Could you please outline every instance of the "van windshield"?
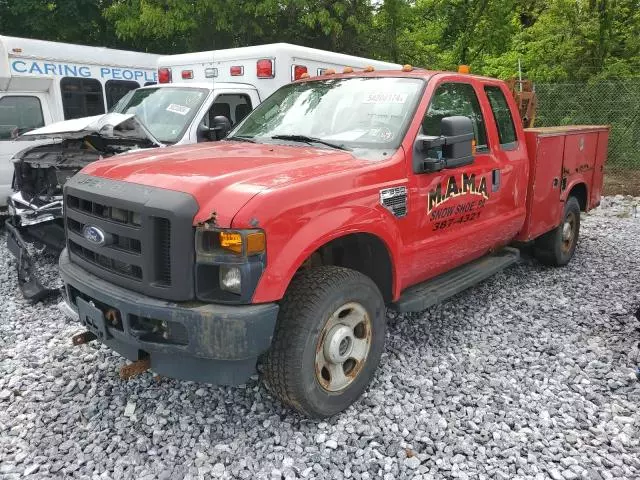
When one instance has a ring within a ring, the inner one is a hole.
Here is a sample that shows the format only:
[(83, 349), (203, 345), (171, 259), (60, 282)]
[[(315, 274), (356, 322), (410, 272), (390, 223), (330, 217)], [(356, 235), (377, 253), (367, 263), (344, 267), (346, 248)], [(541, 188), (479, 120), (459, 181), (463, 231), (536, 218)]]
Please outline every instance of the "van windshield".
[(313, 144), (314, 138), (320, 147), (321, 143), (347, 149), (361, 148), (374, 149), (385, 149), (398, 148), (416, 108), (424, 83), (422, 79), (413, 78), (371, 77), (358, 77), (311, 81), (290, 84), (281, 88), (263, 102), (231, 133), (230, 138), (267, 142), (275, 140), (291, 140)]
[(145, 126), (156, 139), (163, 143), (174, 143), (180, 140), (207, 96), (209, 90), (197, 88), (162, 87), (142, 88), (128, 93), (114, 106), (111, 112), (126, 114), (135, 114), (137, 119)]

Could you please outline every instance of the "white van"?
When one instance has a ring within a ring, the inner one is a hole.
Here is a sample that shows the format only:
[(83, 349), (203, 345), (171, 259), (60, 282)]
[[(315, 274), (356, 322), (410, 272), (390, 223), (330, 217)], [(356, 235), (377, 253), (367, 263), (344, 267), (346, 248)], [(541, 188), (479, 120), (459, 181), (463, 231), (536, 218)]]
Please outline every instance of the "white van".
[(5, 206), (7, 197), (11, 192), (11, 182), (13, 175), (13, 167), (9, 159), (25, 145), (10, 141), (29, 130), (64, 120), (103, 114), (120, 100), (128, 91), (157, 82), (157, 65), (158, 55), (13, 37), (0, 36), (0, 207)]

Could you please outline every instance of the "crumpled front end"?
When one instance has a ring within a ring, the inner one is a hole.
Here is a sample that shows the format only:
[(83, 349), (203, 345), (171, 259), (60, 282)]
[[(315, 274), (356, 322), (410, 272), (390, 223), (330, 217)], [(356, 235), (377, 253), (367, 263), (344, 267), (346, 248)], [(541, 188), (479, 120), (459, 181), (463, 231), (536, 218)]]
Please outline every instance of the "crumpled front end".
[(32, 301), (38, 301), (50, 295), (53, 291), (43, 287), (35, 276), (32, 259), (27, 245), (35, 241), (42, 243), (53, 252), (59, 252), (65, 247), (65, 239), (63, 219), (63, 187), (66, 182), (85, 166), (103, 158), (137, 147), (139, 142), (116, 139), (107, 140), (98, 135), (83, 137), (52, 141), (54, 143), (40, 144), (27, 148), (16, 154), (12, 160), (14, 169), (13, 192), (7, 199), (7, 208), (9, 217), (6, 222), (8, 234), (7, 239), (9, 250), (18, 258), (18, 276), (20, 289), (25, 297)]

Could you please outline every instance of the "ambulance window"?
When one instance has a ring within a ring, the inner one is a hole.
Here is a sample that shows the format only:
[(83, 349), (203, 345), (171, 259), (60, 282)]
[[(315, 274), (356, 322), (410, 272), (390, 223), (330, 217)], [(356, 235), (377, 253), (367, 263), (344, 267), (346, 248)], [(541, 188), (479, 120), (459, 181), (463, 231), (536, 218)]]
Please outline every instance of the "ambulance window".
[(487, 150), (487, 145), (485, 123), (480, 107), (478, 99), (472, 85), (464, 83), (446, 83), (439, 86), (433, 95), (429, 108), (422, 122), (423, 134), (433, 136), (440, 136), (441, 120), (446, 117), (455, 116), (468, 116), (472, 121), (475, 134), (476, 146), (479, 151)]
[(501, 89), (495, 86), (486, 86), (485, 90), (491, 106), (498, 130), (500, 143), (502, 147), (514, 147), (517, 139), (512, 116), (506, 99)]
[(216, 99), (209, 112), (208, 121), (210, 126), (214, 117), (219, 115), (226, 116), (230, 121), (232, 125), (235, 125), (244, 119), (252, 109), (251, 101), (248, 95), (242, 94), (221, 94)]
[(29, 96), (5, 96), (0, 99), (0, 140), (11, 140), (23, 133), (32, 129), (44, 126), (44, 122), (41, 104), (37, 97)]
[(105, 113), (102, 85), (98, 80), (83, 78), (66, 77), (60, 80), (60, 86), (62, 93), (62, 100), (65, 120), (103, 114)]
[(158, 83), (156, 82), (148, 81), (150, 82), (146, 82), (145, 81), (144, 86), (148, 86), (155, 85)]
[(111, 109), (111, 107), (117, 103), (122, 97), (130, 91), (139, 88), (140, 86), (137, 82), (133, 81), (112, 80), (108, 80), (105, 85), (105, 93), (107, 104), (107, 109)]

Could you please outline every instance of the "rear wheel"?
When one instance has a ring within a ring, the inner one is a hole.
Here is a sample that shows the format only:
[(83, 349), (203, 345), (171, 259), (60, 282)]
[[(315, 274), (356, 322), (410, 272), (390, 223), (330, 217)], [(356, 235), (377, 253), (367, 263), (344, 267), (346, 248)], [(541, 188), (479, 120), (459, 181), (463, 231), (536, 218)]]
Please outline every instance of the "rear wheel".
[(555, 229), (535, 240), (534, 250), (536, 258), (543, 264), (555, 266), (562, 266), (567, 264), (573, 256), (578, 242), (580, 225), (580, 208), (578, 200), (572, 196), (567, 199), (564, 210), (563, 219), (560, 225)]
[(280, 312), (272, 345), (265, 359), (263, 378), (269, 390), (284, 403), (308, 416), (319, 418), (333, 415), (345, 409), (361, 395), (372, 379), (384, 347), (385, 327), (385, 308), (382, 296), (373, 281), (359, 272), (339, 267), (325, 266), (306, 270), (296, 276), (281, 303)]

